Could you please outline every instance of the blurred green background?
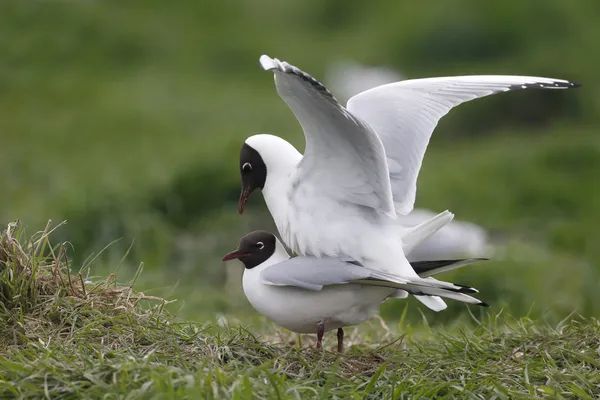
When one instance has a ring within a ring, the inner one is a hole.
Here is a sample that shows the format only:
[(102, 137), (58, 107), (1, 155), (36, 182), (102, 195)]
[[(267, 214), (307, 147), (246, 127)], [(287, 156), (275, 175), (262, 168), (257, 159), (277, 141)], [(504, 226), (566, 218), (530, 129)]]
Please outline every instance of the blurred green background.
[[(584, 83), (582, 88), (570, 91), (523, 91), (485, 98), (453, 110), (435, 129), (418, 182), (417, 206), (439, 211), (450, 208), (458, 219), (479, 223), (501, 241), (494, 261), (440, 276), (479, 288), (491, 311), (560, 318), (575, 310), (586, 315), (600, 316), (600, 136), (598, 131), (600, 110), (600, 24), (600, 3), (595, 0), (568, 2), (563, 0), (483, 2), (470, 1), (372, 2), (352, 0), (285, 2), (271, 0), (241, 1), (29, 1), (0, 1), (0, 220), (21, 219), (32, 232), (43, 228), (48, 219), (69, 221), (54, 237), (71, 242), (74, 271), (114, 240), (118, 239), (93, 262), (91, 273), (98, 276), (114, 270), (132, 243), (132, 249), (119, 272), (122, 279), (130, 279), (141, 261), (145, 268), (137, 287), (147, 293), (183, 300), (182, 317), (198, 319), (223, 314), (244, 316), (254, 314), (241, 293), (239, 275), (226, 274), (242, 266), (223, 266), (219, 256), (236, 247), (239, 236), (253, 229), (275, 229), (259, 195), (254, 195), (243, 218), (237, 214), (239, 148), (246, 136), (263, 131), (280, 135), (303, 150), (304, 140), (300, 127), (275, 90), (271, 74), (261, 71), (257, 60), (262, 53), (288, 61), (322, 80), (329, 64), (348, 58), (367, 65), (394, 67), (408, 78), (474, 74), (515, 74), (564, 78)], [(466, 318), (466, 306), (450, 302), (450, 309), (438, 314), (422, 309), (430, 323)], [(396, 319), (407, 302), (393, 300), (382, 306), (385, 317)], [(421, 320), (420, 305), (409, 299), (409, 319)]]

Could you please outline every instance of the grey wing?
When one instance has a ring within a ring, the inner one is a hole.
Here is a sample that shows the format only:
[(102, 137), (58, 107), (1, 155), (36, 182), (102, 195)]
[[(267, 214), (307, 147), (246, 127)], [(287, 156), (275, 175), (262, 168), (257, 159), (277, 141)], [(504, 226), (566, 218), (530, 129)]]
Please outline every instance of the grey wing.
[(467, 293), (476, 293), (477, 290), (469, 287), (431, 279), (412, 278), (407, 279), (378, 271), (371, 270), (351, 261), (338, 258), (319, 258), (307, 256), (301, 256), (267, 267), (260, 274), (260, 279), (263, 284), (275, 286), (290, 286), (315, 291), (321, 291), (325, 286), (340, 285), (354, 283), (365, 285), (405, 290), (416, 295), (441, 296), (473, 304), (485, 305), (485, 303), (466, 294)]
[(296, 117), (303, 129), (306, 141), (306, 147), (303, 158), (298, 167), (299, 173), (298, 180), (304, 185), (310, 185), (332, 198), (376, 209), (393, 217), (396, 216), (390, 183), (390, 179), (384, 148), (380, 138), (367, 124), (344, 108), (323, 85), (311, 76), (292, 65), (264, 55), (260, 59), (261, 67), (274, 73), (277, 91)]
[(358, 280), (367, 279), (371, 276), (371, 272), (367, 269), (357, 264), (341, 258), (319, 258), (307, 256), (299, 256), (265, 268), (260, 274), (261, 283), (276, 286), (290, 286), (302, 288), (309, 290), (319, 291), (325, 286), (346, 284)]
[[(402, 288), (406, 285), (412, 287), (416, 286), (433, 287), (454, 291), (466, 291), (465, 287), (441, 281), (418, 278), (407, 278), (392, 274), (367, 268), (347, 258), (324, 257), (320, 258), (309, 256), (299, 256), (265, 268), (260, 275), (261, 283), (276, 286), (294, 286), (312, 290), (321, 290), (324, 286), (345, 284), (355, 282), (365, 283), (365, 280), (370, 280), (369, 284), (389, 287)], [(469, 290), (476, 291), (470, 287)]]

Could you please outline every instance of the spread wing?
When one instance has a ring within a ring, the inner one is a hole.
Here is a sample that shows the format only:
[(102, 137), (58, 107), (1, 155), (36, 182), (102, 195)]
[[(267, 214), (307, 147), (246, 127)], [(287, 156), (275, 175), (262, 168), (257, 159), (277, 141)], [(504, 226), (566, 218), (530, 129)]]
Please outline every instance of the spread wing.
[(379, 136), (385, 148), (395, 209), (398, 214), (407, 214), (413, 209), (416, 196), (416, 182), (425, 152), (432, 133), (439, 120), (454, 107), (471, 100), (501, 92), (514, 90), (535, 88), (540, 89), (565, 89), (579, 86), (578, 84), (559, 79), (519, 76), (460, 76), (409, 80), (383, 85), (358, 94), (350, 99), (347, 104), (348, 111), (368, 124)]
[(305, 133), (306, 147), (303, 158), (299, 165), (299, 182), (316, 188), (320, 192), (336, 200), (373, 208), (394, 217), (396, 216), (390, 184), (390, 178), (383, 145), (377, 134), (366, 124), (343, 107), (322, 84), (308, 74), (289, 64), (264, 55), (259, 59), (263, 68), (274, 72), (277, 91), (296, 117)]

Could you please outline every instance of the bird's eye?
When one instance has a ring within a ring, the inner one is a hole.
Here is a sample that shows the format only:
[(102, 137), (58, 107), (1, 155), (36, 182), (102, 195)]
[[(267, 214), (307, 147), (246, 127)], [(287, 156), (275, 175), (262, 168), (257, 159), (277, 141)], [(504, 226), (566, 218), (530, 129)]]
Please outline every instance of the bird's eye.
[(248, 172), (252, 171), (252, 165), (248, 162), (247, 162), (243, 164), (242, 169), (244, 172)]
[(259, 250), (262, 250), (264, 247), (264, 243), (262, 242), (258, 242), (257, 241), (256, 246)]

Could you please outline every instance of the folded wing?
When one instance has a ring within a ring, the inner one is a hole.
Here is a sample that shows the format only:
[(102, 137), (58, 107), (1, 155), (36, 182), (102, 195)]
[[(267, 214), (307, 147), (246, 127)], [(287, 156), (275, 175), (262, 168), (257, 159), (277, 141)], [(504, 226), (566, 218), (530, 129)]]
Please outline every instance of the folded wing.
[(263, 284), (278, 286), (290, 286), (302, 288), (308, 290), (319, 291), (328, 286), (350, 284), (359, 284), (397, 289), (401, 289), (417, 296), (439, 296), (453, 299), (473, 304), (486, 305), (485, 303), (466, 294), (467, 293), (477, 293), (476, 289), (461, 285), (440, 281), (430, 278), (405, 278), (369, 269), (357, 263), (348, 260), (337, 258), (319, 258), (306, 256), (304, 257), (296, 257), (268, 267), (261, 272), (260, 277)]

